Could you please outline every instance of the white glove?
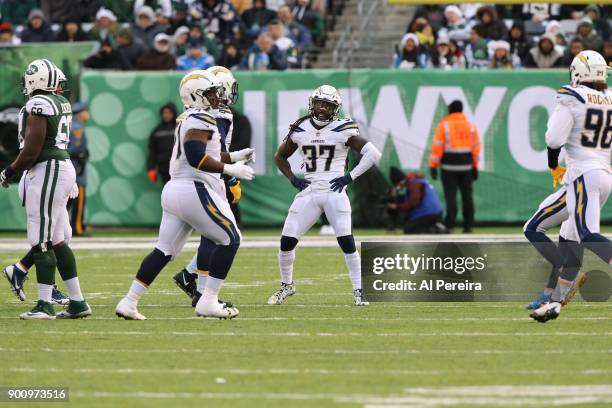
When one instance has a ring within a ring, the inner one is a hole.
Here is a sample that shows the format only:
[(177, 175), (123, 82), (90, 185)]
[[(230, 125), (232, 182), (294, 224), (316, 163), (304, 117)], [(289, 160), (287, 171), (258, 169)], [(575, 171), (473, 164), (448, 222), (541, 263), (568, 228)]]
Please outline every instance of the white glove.
[(79, 193), (79, 188), (77, 184), (75, 182), (69, 194), (69, 198), (72, 199), (74, 199), (78, 197)]
[(9, 185), (5, 171), (6, 170), (2, 170), (2, 172), (0, 172), (0, 185), (5, 188), (8, 188)]
[(230, 158), (231, 162), (245, 161), (246, 162), (254, 162), (255, 156), (255, 149), (251, 148), (248, 148), (244, 149), (232, 152), (229, 153)]
[(223, 173), (232, 177), (235, 177), (239, 179), (250, 180), (254, 179), (254, 170), (250, 167), (244, 164), (244, 161), (239, 161), (232, 164), (225, 164), (224, 166)]

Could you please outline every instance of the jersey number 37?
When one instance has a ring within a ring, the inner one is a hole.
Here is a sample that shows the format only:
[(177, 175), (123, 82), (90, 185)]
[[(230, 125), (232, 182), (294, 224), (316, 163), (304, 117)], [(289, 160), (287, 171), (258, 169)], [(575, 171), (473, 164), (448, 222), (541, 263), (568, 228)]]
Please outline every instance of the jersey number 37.
[(603, 110), (591, 108), (586, 111), (584, 128), (585, 132), (582, 133), (581, 140), (581, 144), (586, 147), (608, 149), (612, 143), (612, 110)]

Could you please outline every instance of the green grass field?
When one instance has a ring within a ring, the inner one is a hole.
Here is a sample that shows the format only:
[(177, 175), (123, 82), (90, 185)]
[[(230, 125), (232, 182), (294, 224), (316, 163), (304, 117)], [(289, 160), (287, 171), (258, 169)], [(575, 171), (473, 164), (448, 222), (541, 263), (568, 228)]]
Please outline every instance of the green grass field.
[[(545, 407), (563, 403), (573, 406), (603, 407), (612, 405), (612, 303), (571, 303), (558, 320), (542, 325), (529, 319), (522, 303), (376, 303), (367, 308), (352, 308), (352, 294), (342, 255), (336, 248), (298, 248), (295, 271), (298, 293), (281, 306), (266, 306), (266, 299), (277, 286), (276, 249), (241, 249), (222, 294), (241, 308), (239, 318), (229, 321), (196, 318), (186, 296), (175, 287), (170, 278), (192, 255), (186, 251), (165, 269), (141, 301), (140, 311), (150, 319), (142, 322), (119, 320), (114, 314), (114, 307), (126, 291), (146, 251), (77, 251), (82, 287), (95, 315), (88, 319), (75, 321), (19, 321), (18, 314), (31, 308), (36, 292), (34, 276), (27, 283), (28, 302), (15, 300), (4, 281), (0, 299), (0, 386), (61, 386), (70, 388), (70, 407), (162, 407), (193, 406), (216, 407), (312, 407), (527, 406)], [(21, 253), (0, 253), (0, 265), (13, 263)]]

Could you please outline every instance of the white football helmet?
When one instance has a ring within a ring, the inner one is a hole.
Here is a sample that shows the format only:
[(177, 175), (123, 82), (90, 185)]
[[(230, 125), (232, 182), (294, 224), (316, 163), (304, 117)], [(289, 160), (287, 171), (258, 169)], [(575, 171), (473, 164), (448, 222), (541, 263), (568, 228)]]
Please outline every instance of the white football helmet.
[(570, 66), (570, 79), (572, 86), (577, 86), (578, 84), (592, 82), (600, 82), (607, 83), (608, 72), (610, 69), (602, 55), (595, 51), (589, 50), (585, 50), (575, 56)]
[[(186, 74), (180, 82), (179, 91), (181, 100), (185, 108), (192, 108), (208, 110), (217, 108), (221, 92), (222, 85), (217, 77), (204, 70), (195, 70)], [(216, 96), (216, 100), (211, 101), (207, 95), (210, 91), (214, 91)]]
[(55, 92), (59, 84), (58, 71), (61, 72), (52, 62), (46, 59), (37, 59), (30, 63), (22, 78), (23, 93), (27, 96), (31, 96), (33, 92), (38, 90), (50, 92)]
[(57, 81), (57, 85), (55, 93), (61, 94), (67, 90), (67, 79), (65, 75), (62, 70), (58, 67), (56, 66)]
[(238, 98), (238, 84), (231, 71), (225, 67), (219, 66), (214, 66), (207, 69), (206, 71), (216, 76), (220, 81), (223, 87), (223, 91), (221, 97), (223, 103), (227, 105), (234, 105)]
[[(341, 97), (337, 89), (330, 85), (322, 85), (313, 92), (309, 99), (309, 113), (312, 118), (323, 123), (328, 123), (336, 119), (342, 104)], [(327, 117), (323, 117), (315, 110), (315, 101), (323, 101), (334, 105), (333, 111)]]

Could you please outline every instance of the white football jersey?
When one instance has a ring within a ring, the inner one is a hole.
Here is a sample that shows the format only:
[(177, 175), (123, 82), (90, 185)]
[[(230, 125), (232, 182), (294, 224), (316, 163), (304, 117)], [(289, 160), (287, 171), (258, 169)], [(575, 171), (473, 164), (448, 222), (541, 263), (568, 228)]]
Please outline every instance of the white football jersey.
[(184, 139), (188, 130), (193, 129), (203, 130), (212, 132), (212, 136), (206, 145), (206, 153), (210, 158), (220, 161), (221, 155), (221, 144), (220, 135), (218, 131), (215, 118), (210, 112), (203, 110), (190, 108), (181, 114), (177, 119), (172, 157), (170, 163), (170, 173), (171, 179), (183, 179), (206, 182), (210, 186), (216, 186), (219, 182), (221, 175), (220, 173), (211, 173), (199, 170), (190, 165), (184, 153)]
[(311, 188), (318, 190), (330, 190), (329, 181), (345, 174), (349, 147), (345, 144), (351, 136), (359, 136), (359, 131), (357, 123), (350, 119), (344, 119), (334, 120), (321, 129), (317, 129), (311, 119), (307, 119), (298, 125), (291, 135), (291, 140), (298, 145), (298, 151), (303, 156), (302, 169), (305, 174), (305, 178), (311, 182)]
[(610, 167), (612, 136), (612, 94), (611, 90), (598, 91), (582, 85), (574, 87), (568, 85), (561, 88), (557, 94), (557, 104), (553, 113), (549, 119), (546, 140), (548, 146), (555, 149), (564, 146), (566, 154), (565, 160), (567, 168), (565, 182), (571, 182), (576, 178), (590, 170), (601, 169), (611, 172)]

